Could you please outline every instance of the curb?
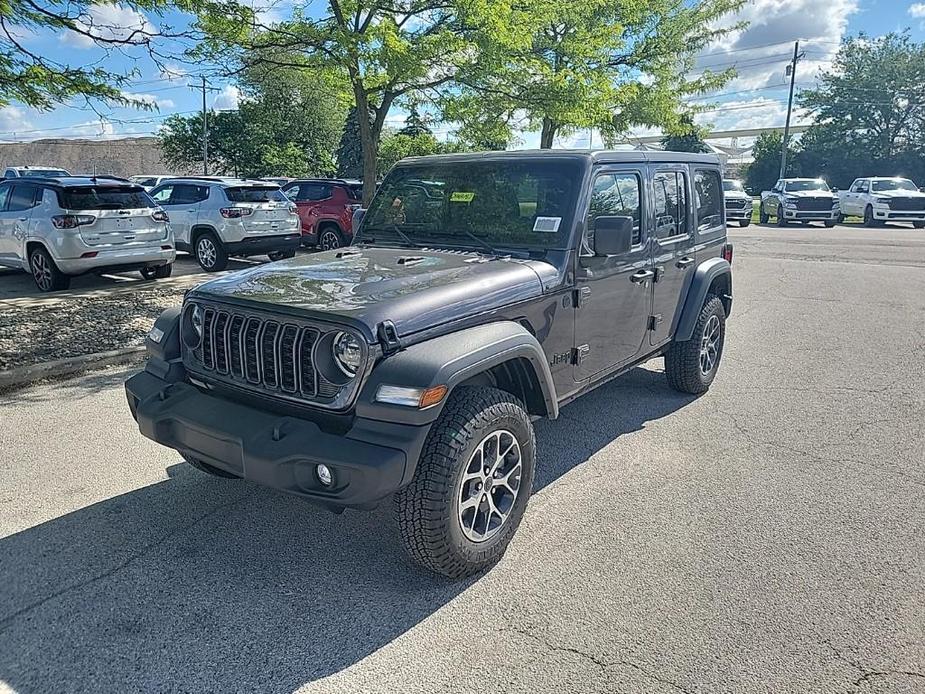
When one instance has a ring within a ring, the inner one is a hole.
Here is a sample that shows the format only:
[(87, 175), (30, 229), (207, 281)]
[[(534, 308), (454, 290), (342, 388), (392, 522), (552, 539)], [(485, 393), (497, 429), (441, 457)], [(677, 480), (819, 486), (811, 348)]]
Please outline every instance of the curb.
[(47, 379), (55, 379), (105, 367), (138, 361), (145, 352), (145, 346), (132, 347), (69, 358), (15, 368), (7, 371), (0, 371), (0, 393), (7, 393), (35, 382)]

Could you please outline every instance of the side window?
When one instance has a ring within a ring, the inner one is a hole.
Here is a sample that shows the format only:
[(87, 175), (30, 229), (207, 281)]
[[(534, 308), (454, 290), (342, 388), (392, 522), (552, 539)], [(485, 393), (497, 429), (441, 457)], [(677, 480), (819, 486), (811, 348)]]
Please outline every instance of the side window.
[(15, 171), (12, 169), (7, 169), (4, 173), (4, 178), (6, 179), (15, 178), (16, 176)]
[(151, 196), (154, 200), (160, 204), (169, 204), (169, 200), (174, 187), (170, 185), (167, 185), (153, 192)]
[(858, 191), (862, 193), (867, 193), (869, 190), (869, 182), (865, 180), (859, 183), (858, 187)]
[(7, 207), (8, 211), (23, 211), (28, 210), (35, 206), (36, 190), (34, 186), (26, 185), (14, 185), (12, 189)]
[(209, 186), (196, 186), (196, 189), (194, 193), (195, 201), (200, 202), (208, 199), (209, 195)]
[(283, 189), (283, 193), (291, 200), (296, 201), (301, 200), (300, 195), (301, 186), (298, 184), (293, 185)]
[(688, 211), (686, 176), (683, 172), (659, 172), (653, 177), (655, 225), (655, 238), (660, 240), (676, 236), (684, 235), (688, 233), (687, 223)]
[(640, 190), (641, 182), (638, 173), (620, 173), (602, 174), (597, 177), (593, 184), (585, 235), (585, 251), (590, 253), (593, 246), (594, 223), (597, 217), (606, 216), (630, 216), (633, 220), (633, 228), (632, 245), (641, 244), (641, 224), (642, 214)]
[(331, 188), (329, 185), (309, 183), (300, 185), (297, 200), (304, 201), (318, 201), (326, 199), (331, 196)]
[(721, 181), (718, 172), (711, 170), (697, 170), (694, 175), (694, 189), (696, 202), (697, 220), (697, 232), (703, 232), (716, 227), (721, 227), (723, 223), (722, 210), (723, 202)]
[(10, 192), (11, 186), (7, 185), (3, 186), (0, 186), (0, 211), (4, 211), (8, 197)]
[(170, 204), (180, 205), (185, 204), (196, 204), (208, 198), (208, 186), (200, 186), (188, 184), (173, 185), (173, 191), (170, 197)]

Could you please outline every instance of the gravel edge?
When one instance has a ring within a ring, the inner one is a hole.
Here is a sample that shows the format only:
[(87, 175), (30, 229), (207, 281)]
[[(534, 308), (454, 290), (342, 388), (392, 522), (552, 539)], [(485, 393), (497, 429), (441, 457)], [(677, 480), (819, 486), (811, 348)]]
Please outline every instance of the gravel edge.
[(24, 366), (5, 371), (0, 371), (0, 394), (8, 393), (39, 381), (54, 379), (75, 375), (87, 371), (96, 370), (115, 365), (142, 362), (145, 351), (144, 345), (125, 348)]

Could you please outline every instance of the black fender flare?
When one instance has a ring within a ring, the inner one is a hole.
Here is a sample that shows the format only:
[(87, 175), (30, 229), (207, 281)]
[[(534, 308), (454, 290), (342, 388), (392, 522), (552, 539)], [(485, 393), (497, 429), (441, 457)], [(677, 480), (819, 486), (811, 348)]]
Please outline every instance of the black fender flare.
[(714, 257), (700, 264), (696, 269), (690, 285), (684, 307), (675, 332), (675, 341), (686, 341), (691, 339), (696, 322), (707, 295), (710, 286), (715, 279), (723, 275), (729, 275), (730, 292), (728, 300), (724, 298), (724, 303), (730, 307), (726, 314), (731, 313), (731, 296), (732, 276), (730, 264), (724, 258)]
[(511, 321), (500, 321), (461, 330), (412, 345), (393, 355), (386, 357), (375, 365), (360, 392), (357, 400), (356, 415), (364, 419), (420, 425), (428, 424), (438, 417), (447, 399), (431, 407), (423, 409), (377, 402), (375, 398), (380, 385), (390, 385), (423, 388), (446, 385), (449, 392), (461, 383), (495, 366), (514, 359), (525, 359), (532, 369), (542, 394), (546, 417), (553, 419), (558, 416), (558, 402), (554, 384), (546, 355), (537, 339), (521, 324)]

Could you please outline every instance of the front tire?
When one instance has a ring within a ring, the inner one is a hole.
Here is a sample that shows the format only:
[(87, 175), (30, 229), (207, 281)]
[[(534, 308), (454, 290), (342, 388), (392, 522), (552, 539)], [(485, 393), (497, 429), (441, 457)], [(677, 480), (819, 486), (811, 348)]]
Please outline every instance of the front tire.
[(832, 228), (836, 225), (836, 221), (834, 220), (824, 220), (824, 226), (827, 228)]
[(925, 228), (925, 221), (913, 221), (913, 227), (916, 229), (921, 229)]
[(43, 247), (37, 246), (29, 252), (29, 267), (36, 285), (40, 292), (59, 291), (69, 289), (71, 277), (61, 272), (50, 255)]
[(509, 393), (494, 388), (465, 386), (453, 391), (440, 416), (430, 431), (411, 483), (395, 494), (394, 505), (402, 543), (412, 559), (428, 570), (453, 578), (475, 574), (492, 566), (502, 557), (524, 514), (532, 490), (536, 447), (533, 426), (521, 403)]
[(780, 227), (785, 227), (788, 223), (784, 215), (783, 207), (778, 206), (776, 213), (777, 221), (777, 225)]
[(751, 221), (747, 219), (743, 219), (738, 221), (738, 224), (740, 228), (745, 228), (749, 226), (750, 222)]
[(769, 216), (764, 209), (764, 205), (761, 203), (759, 210), (759, 222), (762, 224), (767, 224), (769, 221)]
[(871, 228), (875, 228), (877, 226), (877, 222), (874, 217), (872, 207), (873, 206), (869, 205), (865, 208), (863, 222), (865, 227)]
[(227, 266), (228, 262), (228, 257), (227, 252), (223, 245), (212, 232), (208, 232), (199, 236), (196, 241), (194, 248), (194, 254), (201, 268), (206, 272), (216, 272), (224, 270)]
[(689, 340), (673, 342), (665, 356), (665, 372), (670, 386), (677, 391), (692, 394), (700, 394), (707, 391), (715, 378), (721, 359), (724, 345), (726, 316), (724, 307), (718, 296), (710, 294), (706, 299)]
[(274, 262), (280, 260), (293, 258), (297, 252), (293, 249), (288, 250), (272, 251), (268, 254), (269, 259)]
[(172, 264), (166, 264), (161, 266), (141, 268), (140, 273), (145, 280), (162, 279), (169, 278), (172, 273)]

